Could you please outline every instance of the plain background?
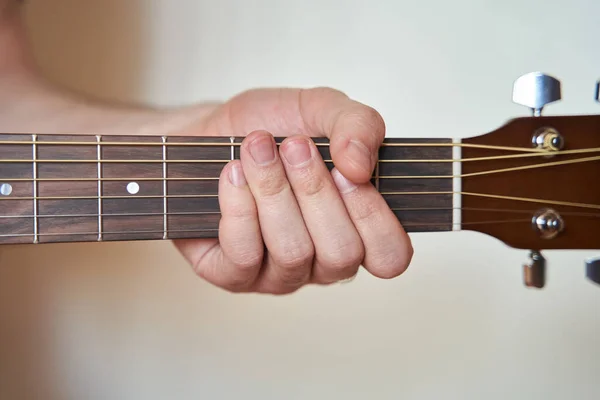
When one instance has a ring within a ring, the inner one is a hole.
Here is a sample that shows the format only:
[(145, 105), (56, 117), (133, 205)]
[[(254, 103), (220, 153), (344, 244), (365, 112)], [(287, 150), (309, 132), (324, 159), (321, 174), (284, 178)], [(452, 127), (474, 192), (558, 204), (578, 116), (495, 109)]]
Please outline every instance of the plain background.
[[(412, 235), (416, 252), (410, 270), (398, 279), (383, 282), (361, 273), (352, 284), (305, 289), (289, 297), (230, 295), (197, 279), (169, 242), (3, 247), (0, 256), (0, 399), (193, 399), (204, 398), (289, 399), (362, 399), (368, 396), (379, 399), (600, 399), (600, 289), (584, 279), (584, 259), (594, 252), (546, 252), (550, 268), (547, 288), (542, 291), (524, 289), (521, 282), (521, 265), (528, 255), (483, 235), (463, 232)], [(564, 101), (547, 109), (547, 114), (600, 113), (600, 105), (593, 102), (594, 83), (600, 76), (600, 4), (597, 0), (410, 1), (86, 0), (29, 0), (27, 16), (37, 54), (47, 74), (62, 84), (103, 98), (169, 106), (230, 97), (242, 90), (263, 86), (333, 86), (378, 109), (386, 119), (389, 137), (464, 137), (485, 133), (529, 111), (510, 102), (512, 83), (520, 74), (539, 69), (562, 79)]]

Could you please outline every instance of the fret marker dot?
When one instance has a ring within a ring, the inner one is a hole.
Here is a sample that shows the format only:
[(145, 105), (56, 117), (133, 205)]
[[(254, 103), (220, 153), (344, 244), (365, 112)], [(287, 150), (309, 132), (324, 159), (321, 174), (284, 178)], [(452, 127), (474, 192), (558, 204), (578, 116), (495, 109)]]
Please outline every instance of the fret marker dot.
[(137, 194), (139, 191), (140, 187), (139, 187), (138, 183), (134, 182), (129, 182), (127, 186), (127, 190), (129, 194)]
[(0, 194), (4, 196), (9, 196), (12, 192), (13, 189), (11, 185), (7, 183), (4, 183), (0, 185)]

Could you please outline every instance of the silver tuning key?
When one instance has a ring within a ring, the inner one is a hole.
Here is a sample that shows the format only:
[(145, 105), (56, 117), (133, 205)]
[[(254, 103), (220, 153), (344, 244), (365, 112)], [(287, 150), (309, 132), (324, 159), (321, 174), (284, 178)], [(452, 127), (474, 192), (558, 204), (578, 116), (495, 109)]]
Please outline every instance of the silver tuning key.
[(539, 72), (531, 72), (520, 77), (514, 82), (513, 91), (513, 102), (527, 107), (531, 109), (534, 116), (539, 117), (546, 105), (561, 100), (561, 85), (560, 81), (553, 77)]
[(540, 252), (536, 251), (532, 251), (530, 254), (530, 263), (523, 265), (523, 275), (524, 283), (526, 287), (542, 289), (545, 285), (546, 271), (546, 261)]
[(600, 285), (600, 257), (595, 258), (587, 260), (585, 264), (586, 264), (586, 277), (591, 281), (595, 283)]

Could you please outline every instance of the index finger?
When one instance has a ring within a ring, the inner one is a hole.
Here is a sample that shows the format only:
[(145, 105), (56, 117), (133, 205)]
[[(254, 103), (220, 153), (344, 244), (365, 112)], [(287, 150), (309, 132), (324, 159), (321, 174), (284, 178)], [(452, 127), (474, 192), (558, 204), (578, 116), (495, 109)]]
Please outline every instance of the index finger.
[(352, 99), (342, 92), (328, 88), (315, 88), (301, 91), (299, 97), (300, 113), (308, 129), (313, 132), (329, 138), (332, 160), (338, 170), (348, 179), (356, 184), (365, 183), (370, 180), (378, 158), (378, 150), (385, 136), (385, 123), (381, 115), (373, 108)]

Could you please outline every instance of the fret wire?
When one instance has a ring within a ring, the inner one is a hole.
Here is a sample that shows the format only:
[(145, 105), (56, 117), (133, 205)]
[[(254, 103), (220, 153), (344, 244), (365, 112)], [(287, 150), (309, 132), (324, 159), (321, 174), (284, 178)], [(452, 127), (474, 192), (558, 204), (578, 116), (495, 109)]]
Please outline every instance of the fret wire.
[(166, 162), (167, 158), (166, 137), (162, 135), (162, 157), (163, 161), (162, 165), (163, 185), (163, 210), (164, 214), (163, 219), (163, 239), (167, 239), (168, 235), (168, 223), (167, 212), (168, 208), (167, 199), (167, 164)]
[(38, 219), (37, 215), (38, 201), (38, 182), (36, 181), (37, 177), (37, 161), (36, 163), (37, 155), (37, 142), (36, 144), (37, 135), (32, 135), (32, 156), (33, 160), (32, 165), (32, 176), (34, 180), (32, 187), (33, 191), (33, 199), (34, 229), (34, 234), (33, 243), (37, 243), (39, 238), (39, 230)]
[(231, 141), (230, 148), (230, 161), (233, 161), (235, 158), (235, 146), (234, 148), (235, 141), (235, 137), (230, 137), (230, 143)]
[[(455, 146), (484, 149), (514, 151), (518, 151), (536, 153), (551, 153), (547, 150), (534, 148), (503, 146), (462, 143), (458, 144), (442, 142), (438, 143), (384, 142), (379, 146), (384, 147), (451, 147)], [(209, 147), (218, 147), (229, 146), (229, 143), (211, 142), (201, 143), (203, 142), (174, 142), (167, 145), (170, 146)], [(161, 143), (143, 142), (103, 142), (103, 146), (157, 146)], [(77, 142), (55, 141), (53, 142), (39, 142), (39, 144), (50, 145), (65, 145), (70, 146), (75, 145), (79, 146), (90, 145), (90, 142)], [(12, 141), (14, 140), (4, 141), (0, 140), (0, 144), (13, 145), (32, 144), (26, 141)], [(330, 143), (314, 142), (317, 147), (329, 147)], [(241, 146), (241, 143), (234, 143), (234, 146)], [(279, 146), (280, 142), (275, 144)]]
[(98, 186), (97, 185), (98, 195), (98, 241), (102, 241), (102, 229), (103, 225), (102, 214), (102, 200), (100, 196), (102, 196), (102, 162), (101, 164), (102, 157), (101, 144), (100, 146), (101, 139), (101, 135), (96, 135), (97, 143), (97, 158), (98, 162), (97, 166)]

